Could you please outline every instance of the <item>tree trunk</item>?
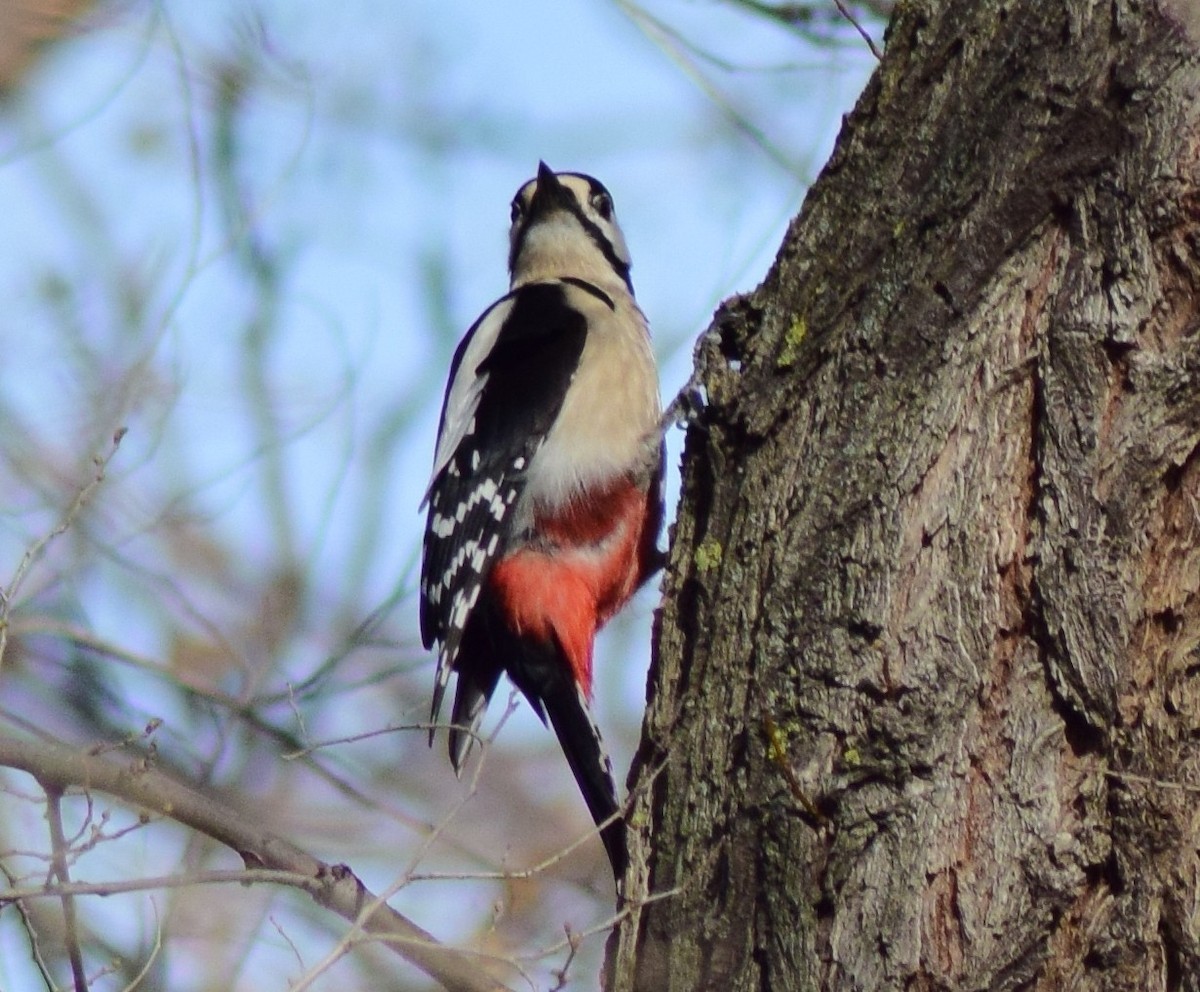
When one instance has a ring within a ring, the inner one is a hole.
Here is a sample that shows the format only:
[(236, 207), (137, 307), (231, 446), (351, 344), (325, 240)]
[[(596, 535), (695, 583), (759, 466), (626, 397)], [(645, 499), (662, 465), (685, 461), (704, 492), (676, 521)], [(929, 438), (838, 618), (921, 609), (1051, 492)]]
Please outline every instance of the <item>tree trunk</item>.
[(642, 745), (633, 774), (631, 912), (610, 948), (611, 990), (1200, 989), (1200, 203), (1200, 14), (1192, 0), (907, 0), (899, 5), (880, 64), (761, 288), (723, 308), (697, 352), (709, 405), (687, 435), (683, 486)]

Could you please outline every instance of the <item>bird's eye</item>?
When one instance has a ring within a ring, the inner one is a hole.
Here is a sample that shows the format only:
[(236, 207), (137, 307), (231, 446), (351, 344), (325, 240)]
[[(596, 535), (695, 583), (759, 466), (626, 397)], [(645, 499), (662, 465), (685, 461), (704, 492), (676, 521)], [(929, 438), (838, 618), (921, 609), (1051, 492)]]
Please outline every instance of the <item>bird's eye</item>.
[(592, 206), (601, 217), (606, 220), (611, 219), (613, 211), (613, 203), (611, 198), (608, 193), (601, 191), (592, 194), (590, 200)]
[(515, 223), (519, 219), (523, 212), (523, 206), (519, 198), (515, 198), (512, 202), (510, 215), (512, 223)]

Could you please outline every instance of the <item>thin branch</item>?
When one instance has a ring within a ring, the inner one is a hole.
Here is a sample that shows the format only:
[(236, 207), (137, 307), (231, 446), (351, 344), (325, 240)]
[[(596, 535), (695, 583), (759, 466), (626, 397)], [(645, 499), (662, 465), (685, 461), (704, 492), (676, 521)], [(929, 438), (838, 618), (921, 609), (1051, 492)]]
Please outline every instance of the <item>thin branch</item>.
[[(70, 885), (68, 862), (69, 846), (63, 829), (61, 806), (63, 786), (42, 782), (47, 798), (46, 813), (51, 839), (53, 859), (51, 873), (64, 885)], [(88, 986), (79, 939), (77, 918), (73, 896), (64, 892), (61, 896), (64, 920), (64, 937), (76, 992), (88, 992)]]
[[(632, 903), (626, 903), (607, 918), (586, 929), (576, 932), (565, 926), (565, 937), (551, 945), (521, 956), (520, 960), (534, 961), (547, 958), (566, 949), (570, 954), (587, 939), (595, 935), (611, 931), (624, 921), (631, 913), (634, 907)], [(683, 890), (679, 887), (651, 894), (637, 901), (639, 908), (676, 896)]]
[(305, 967), (303, 956), (299, 948), (282, 926), (272, 914), (267, 917), (276, 932), (291, 950), (301, 968)]
[(647, 37), (654, 41), (688, 78), (701, 89), (708, 100), (725, 116), (729, 123), (749, 138), (771, 161), (790, 174), (800, 176), (802, 171), (764, 132), (730, 102), (727, 98), (699, 69), (692, 54), (687, 49), (676, 31), (632, 0), (617, 0), (617, 5)]
[(548, 992), (562, 992), (568, 984), (570, 968), (582, 943), (582, 937), (572, 932), (569, 922), (563, 926), (568, 945), (567, 956), (562, 966), (554, 971), (556, 983)]
[(352, 931), (335, 944), (320, 962), (307, 971), (302, 978), (291, 986), (291, 992), (306, 992), (323, 975), (331, 969), (337, 962), (350, 953), (353, 946), (354, 931)]
[[(366, 808), (378, 810), (405, 827), (418, 831), (426, 831), (430, 825), (398, 809), (385, 805), (368, 795), (314, 754), (308, 753), (293, 733), (273, 723), (258, 711), (274, 702), (286, 699), (286, 693), (275, 693), (242, 699), (211, 688), (186, 682), (186, 673), (170, 671), (166, 663), (141, 656), (103, 639), (82, 628), (41, 617), (25, 617), (11, 622), (10, 629), (19, 634), (45, 634), (61, 638), (162, 679), (168, 680), (172, 687), (193, 698), (206, 700), (229, 710), (232, 715), (282, 749), (284, 758), (298, 758), (304, 761), (307, 768), (349, 800)], [(20, 716), (0, 707), (0, 714), (12, 724), (36, 731), (21, 720)], [(384, 733), (399, 729), (408, 729), (406, 725), (372, 732)], [(326, 694), (341, 690), (326, 683)]]
[[(404, 871), (376, 898), (375, 903), (364, 906), (359, 915), (360, 921), (369, 916), (377, 904), (383, 904), (394, 894), (411, 882), (413, 869), (422, 859), (434, 843), (441, 837), (444, 830), (476, 793), (489, 747), (518, 706), (516, 690), (510, 693), (508, 707), (490, 737), (482, 741), (483, 753), (470, 780), (470, 788), (460, 801), (429, 834), (412, 857), (408, 868)], [(346, 955), (363, 934), (357, 926), (348, 932), (315, 964), (310, 968), (301, 981), (293, 986), (293, 992), (300, 992), (311, 987), (312, 983)], [(532, 989), (533, 983), (522, 970), (521, 975), (528, 980)]]
[(142, 878), (95, 882), (73, 881), (66, 883), (19, 888), (11, 887), (0, 893), (0, 907), (32, 899), (87, 895), (106, 897), (122, 894), (212, 884), (232, 884), (247, 885), (255, 883), (282, 884), (304, 889), (310, 882), (309, 876), (265, 868), (259, 869), (246, 868), (227, 870), (208, 870)]
[[(23, 902), (16, 902), (16, 909), (21, 918), (23, 927), (29, 940), (32, 957), (47, 990), (54, 992), (56, 986), (47, 963), (41, 951), (39, 936), (35, 925), (26, 906)], [(17, 876), (4, 864), (0, 861), (0, 871), (8, 881), (10, 888), (15, 887)]]
[(143, 965), (121, 992), (133, 992), (146, 977), (162, 949), (163, 927), (156, 903), (151, 899), (151, 905), (154, 909), (155, 923), (155, 936), (154, 943)]
[(841, 15), (851, 24), (866, 43), (870, 50), (877, 60), (882, 60), (882, 54), (871, 37), (854, 15), (845, 5), (844, 0), (833, 0), (834, 4)]
[(91, 479), (78, 490), (73, 500), (55, 527), (28, 548), (19, 563), (7, 587), (0, 589), (0, 668), (3, 664), (10, 613), (21, 586), (32, 568), (41, 558), (50, 544), (70, 529), (96, 490), (104, 480), (108, 465), (115, 454), (126, 432), (125, 428), (119, 428), (112, 436), (111, 445), (107, 453), (94, 459), (95, 471)]
[(0, 765), (28, 772), (49, 789), (75, 787), (98, 790), (192, 828), (235, 850), (248, 868), (274, 871), (276, 881), (301, 887), (320, 905), (360, 927), (364, 933), (382, 939), (396, 953), (453, 992), (512, 992), (509, 988), (485, 973), (470, 953), (445, 946), (408, 919), (377, 899), (347, 866), (324, 863), (286, 840), (256, 825), (251, 818), (197, 792), (139, 759), (122, 763), (106, 755), (93, 755), (46, 739), (33, 742), (0, 733)]
[[(809, 40), (819, 44), (833, 42), (834, 38), (828, 38), (814, 34), (815, 27), (827, 23), (831, 18), (826, 3), (798, 3), (774, 5), (763, 0), (733, 0), (735, 5), (795, 30)], [(850, 23), (865, 42), (876, 59), (881, 59), (882, 55), (873, 40), (844, 0), (831, 0), (837, 15)], [(858, 5), (864, 6), (875, 16), (882, 19), (890, 16), (894, 5), (890, 0), (865, 0)]]

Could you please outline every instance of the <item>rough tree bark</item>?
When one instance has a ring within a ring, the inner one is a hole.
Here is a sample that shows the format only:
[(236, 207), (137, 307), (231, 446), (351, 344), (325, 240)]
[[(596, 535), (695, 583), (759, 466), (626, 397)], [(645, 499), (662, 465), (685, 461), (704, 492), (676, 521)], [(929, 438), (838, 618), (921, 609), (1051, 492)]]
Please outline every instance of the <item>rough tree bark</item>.
[[(686, 441), (683, 507), (676, 529), (643, 742), (634, 771), (632, 913), (610, 947), (610, 990), (1200, 989), (1200, 106), (1200, 13), (1192, 0), (911, 0), (898, 5), (883, 59), (761, 288), (723, 308), (697, 351), (710, 405)], [(647, 892), (677, 891), (639, 907)]]

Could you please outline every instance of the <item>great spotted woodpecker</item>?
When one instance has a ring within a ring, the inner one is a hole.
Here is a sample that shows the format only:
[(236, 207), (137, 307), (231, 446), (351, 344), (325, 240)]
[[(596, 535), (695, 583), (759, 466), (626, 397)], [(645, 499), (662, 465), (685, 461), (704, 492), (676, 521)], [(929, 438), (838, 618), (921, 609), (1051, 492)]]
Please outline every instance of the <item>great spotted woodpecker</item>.
[(540, 162), (537, 177), (523, 185), (512, 202), (509, 261), (511, 290), (485, 311), (462, 339), (451, 362), (430, 486), (422, 563), (420, 621), (424, 646), (439, 645), (431, 718), (436, 723), (450, 674), (458, 674), (449, 738), (450, 760), (460, 774), (501, 673), (506, 673), (542, 720), (552, 725), (604, 843), (619, 886), (625, 867), (624, 834), (610, 762), (591, 711), (593, 642), (597, 632), (659, 567), (663, 460), (658, 381), (646, 320), (633, 297), (629, 254), (607, 189), (595, 179), (578, 173), (555, 173)]

